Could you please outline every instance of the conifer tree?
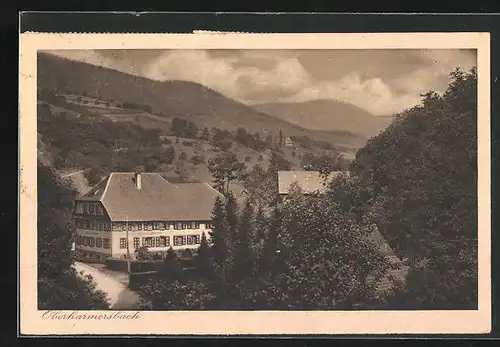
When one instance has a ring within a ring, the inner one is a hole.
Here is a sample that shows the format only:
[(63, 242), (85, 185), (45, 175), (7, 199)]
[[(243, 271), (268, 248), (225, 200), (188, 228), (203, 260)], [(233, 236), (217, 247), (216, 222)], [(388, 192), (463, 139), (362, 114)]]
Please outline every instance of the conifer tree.
[(164, 259), (163, 268), (163, 273), (165, 277), (173, 280), (177, 280), (181, 278), (183, 270), (176, 253), (171, 246), (168, 250)]
[(269, 220), (267, 236), (264, 243), (263, 248), (262, 254), (259, 260), (259, 270), (265, 273), (269, 273), (271, 269), (275, 266), (276, 256), (278, 249), (278, 238), (281, 226), (281, 214), (278, 206), (275, 206)]
[(253, 274), (254, 264), (253, 254), (250, 243), (252, 230), (252, 221), (253, 209), (249, 202), (247, 201), (241, 215), (238, 227), (238, 238), (235, 247), (235, 261), (234, 265), (235, 275), (236, 278), (243, 278)]
[(235, 247), (238, 241), (238, 208), (235, 196), (231, 191), (227, 196), (225, 203), (225, 218), (227, 225), (228, 230), (227, 234), (228, 236), (227, 240), (228, 250), (228, 255), (230, 260), (234, 260)]
[(212, 244), (211, 250), (213, 259), (216, 265), (222, 265), (226, 260), (228, 256), (228, 227), (227, 222), (225, 217), (224, 204), (221, 198), (217, 197), (215, 201), (214, 207), (212, 213), (212, 220), (213, 228), (209, 233), (211, 238)]
[(264, 243), (267, 236), (267, 221), (262, 205), (258, 205), (256, 212), (253, 219), (253, 225), (254, 231), (252, 234), (253, 238), (252, 239), (252, 243), (255, 254), (261, 254)]
[(201, 241), (196, 254), (195, 261), (198, 272), (204, 277), (211, 278), (213, 274), (213, 269), (211, 255), (211, 250), (209, 245), (207, 239), (205, 232), (202, 232)]

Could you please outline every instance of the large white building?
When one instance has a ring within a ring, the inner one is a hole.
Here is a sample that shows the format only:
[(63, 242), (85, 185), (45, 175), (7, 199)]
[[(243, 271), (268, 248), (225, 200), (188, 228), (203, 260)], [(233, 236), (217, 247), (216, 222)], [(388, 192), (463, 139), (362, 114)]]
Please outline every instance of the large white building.
[(208, 240), (213, 207), (216, 197), (223, 199), (223, 195), (206, 183), (188, 183), (172, 184), (156, 173), (111, 173), (110, 175), (76, 200), (73, 213), (76, 227), (76, 241), (75, 250), (87, 259), (104, 261), (107, 257), (118, 258), (125, 258), (127, 253), (127, 233), (128, 235), (128, 248), (131, 255), (141, 246), (145, 246), (154, 252), (164, 252), (171, 246), (174, 250), (183, 249), (194, 249), (199, 246), (202, 233), (205, 232)]

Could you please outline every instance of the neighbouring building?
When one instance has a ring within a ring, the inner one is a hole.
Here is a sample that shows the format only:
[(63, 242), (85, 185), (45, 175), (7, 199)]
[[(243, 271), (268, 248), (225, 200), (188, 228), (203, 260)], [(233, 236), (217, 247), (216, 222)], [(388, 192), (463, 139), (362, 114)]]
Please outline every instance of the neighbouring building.
[(108, 257), (117, 258), (127, 258), (127, 233), (129, 251), (132, 256), (137, 248), (145, 245), (153, 252), (164, 252), (171, 246), (174, 250), (187, 249), (196, 249), (199, 245), (203, 231), (209, 240), (212, 211), (215, 200), (218, 196), (223, 199), (223, 195), (206, 183), (170, 183), (157, 173), (112, 173), (76, 200), (73, 213), (76, 227), (76, 249), (85, 259), (103, 261)]
[(284, 146), (287, 147), (294, 147), (294, 143), (291, 137), (285, 137), (284, 142)]
[[(326, 186), (324, 181), (321, 177), (319, 172), (315, 171), (278, 171), (278, 192), (280, 197), (284, 198), (289, 194), (289, 190), (291, 186), (294, 182), (298, 184), (301, 189), (302, 193), (306, 195), (311, 194), (315, 192), (322, 192), (325, 190)], [(329, 176), (326, 183), (336, 177), (342, 173), (341, 171), (333, 171)]]

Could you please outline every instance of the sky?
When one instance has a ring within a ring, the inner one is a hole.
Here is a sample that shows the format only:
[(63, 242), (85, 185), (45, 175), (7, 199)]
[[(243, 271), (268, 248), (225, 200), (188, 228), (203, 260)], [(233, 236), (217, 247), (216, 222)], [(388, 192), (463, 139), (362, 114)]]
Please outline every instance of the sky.
[(127, 73), (161, 81), (170, 80), (181, 80), (200, 83), (229, 97), (249, 105), (273, 102), (301, 102), (320, 99), (334, 99), (354, 104), (376, 115), (389, 115), (420, 103), (420, 95), (431, 90), (442, 93), (449, 82), (449, 73), (457, 67), (468, 69), (476, 65), (476, 52), (472, 50), (401, 50), (397, 49), (371, 50), (340, 50), (67, 50), (50, 52), (65, 58), (110, 68)]

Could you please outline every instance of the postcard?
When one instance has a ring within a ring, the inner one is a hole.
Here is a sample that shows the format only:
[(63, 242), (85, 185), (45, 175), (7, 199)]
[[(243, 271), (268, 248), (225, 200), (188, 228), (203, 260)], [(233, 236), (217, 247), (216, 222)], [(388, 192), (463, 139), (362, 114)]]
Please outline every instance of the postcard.
[(484, 334), (491, 330), (490, 161), (490, 45), (488, 33), (253, 34), (249, 33), (136, 34), (27, 33), (20, 34), (20, 136), (19, 307), (20, 333), (26, 335), (292, 335), (381, 334)]

